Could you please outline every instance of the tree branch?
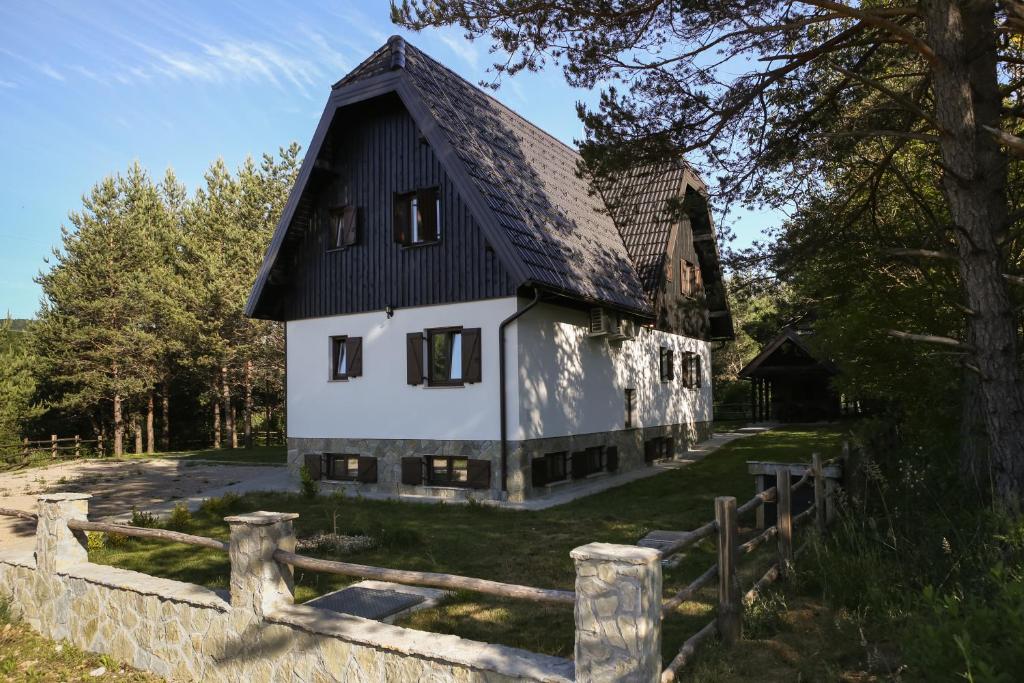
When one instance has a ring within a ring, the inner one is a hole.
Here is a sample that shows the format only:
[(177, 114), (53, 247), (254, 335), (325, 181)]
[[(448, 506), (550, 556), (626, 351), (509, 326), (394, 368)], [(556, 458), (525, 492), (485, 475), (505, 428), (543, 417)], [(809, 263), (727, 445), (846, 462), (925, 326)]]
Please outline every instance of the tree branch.
[(905, 340), (942, 345), (951, 347), (965, 351), (974, 351), (974, 347), (952, 338), (940, 336), (923, 334), (917, 334), (889, 329), (886, 333), (892, 337)]
[[(864, 23), (882, 29), (895, 36), (918, 52), (934, 66), (938, 64), (937, 56), (930, 47), (906, 27), (884, 18), (878, 11), (864, 10), (828, 0), (798, 0), (800, 3), (817, 7), (859, 20)], [(920, 16), (920, 12), (913, 8), (888, 8), (899, 10), (901, 15)]]
[(1002, 130), (982, 124), (981, 128), (993, 136), (998, 142), (1006, 147), (1017, 156), (1024, 157), (1024, 139)]
[(922, 249), (888, 249), (884, 252), (890, 255), (900, 257), (916, 257), (956, 261), (958, 256), (946, 252)]

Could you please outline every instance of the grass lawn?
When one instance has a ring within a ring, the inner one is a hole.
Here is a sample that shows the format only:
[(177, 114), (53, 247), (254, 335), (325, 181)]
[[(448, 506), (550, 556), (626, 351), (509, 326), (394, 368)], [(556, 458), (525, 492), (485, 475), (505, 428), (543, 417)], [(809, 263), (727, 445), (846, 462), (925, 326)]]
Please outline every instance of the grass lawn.
[[(207, 449), (171, 452), (160, 452), (153, 454), (142, 454), (126, 453), (118, 458), (107, 456), (100, 458), (89, 456), (81, 459), (86, 460), (99, 459), (105, 461), (128, 460), (132, 461), (156, 458), (174, 459), (188, 461), (202, 461), (214, 464), (247, 465), (287, 465), (287, 448), (283, 445), (276, 446), (255, 446), (251, 448), (225, 449)], [(72, 462), (75, 458), (62, 454), (57, 460), (53, 459), (48, 451), (33, 451), (26, 457), (15, 451), (0, 453), (0, 472), (50, 466), (58, 462)]]
[[(327, 496), (311, 500), (296, 494), (255, 494), (209, 502), (184, 525), (191, 533), (227, 539), (228, 531), (223, 516), (243, 511), (262, 510), (300, 513), (295, 525), (300, 539), (320, 531), (369, 535), (379, 540), (378, 547), (337, 556), (329, 552), (316, 554), (364, 564), (456, 574), (547, 588), (573, 589), (575, 575), (569, 550), (592, 541), (633, 544), (652, 529), (690, 529), (713, 518), (713, 498), (733, 494), (741, 504), (753, 495), (753, 479), (746, 471), (746, 460), (808, 461), (815, 450), (827, 458), (839, 453), (842, 432), (829, 426), (782, 429), (735, 441), (698, 464), (635, 482), (546, 511), (521, 512), (476, 505), (419, 504)], [(413, 614), (403, 625), (562, 656), (573, 655), (573, 608), (551, 607), (460, 592), (437, 608)], [(90, 550), (91, 561), (217, 588), (227, 588), (229, 571), (226, 554), (166, 543), (122, 539)], [(669, 661), (685, 639), (712, 618), (714, 589), (664, 621), (664, 661)], [(680, 567), (665, 572), (665, 594), (681, 589), (714, 561), (714, 540), (709, 538), (688, 552)], [(302, 602), (357, 580), (297, 571), (297, 602)], [(771, 563), (767, 555), (747, 565), (741, 585), (745, 588)], [(772, 544), (763, 552), (774, 553)]]
[(162, 679), (117, 663), (109, 657), (87, 653), (66, 643), (56, 643), (46, 639), (31, 630), (26, 624), (17, 622), (10, 618), (7, 605), (0, 600), (0, 681), (42, 681), (107, 680), (111, 678), (128, 682), (156, 682)]

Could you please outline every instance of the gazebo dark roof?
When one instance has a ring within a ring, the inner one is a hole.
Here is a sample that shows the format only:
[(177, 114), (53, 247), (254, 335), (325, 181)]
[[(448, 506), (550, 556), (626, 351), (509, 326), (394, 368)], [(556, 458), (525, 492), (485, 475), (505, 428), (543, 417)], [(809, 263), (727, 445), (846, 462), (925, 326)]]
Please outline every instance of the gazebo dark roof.
[[(819, 372), (830, 375), (838, 374), (838, 369), (829, 359), (818, 359), (807, 344), (798, 330), (787, 326), (770, 342), (762, 350), (756, 357), (740, 370), (738, 376), (743, 379), (755, 377), (767, 377), (790, 373)], [(786, 345), (792, 345), (792, 349), (787, 349)]]

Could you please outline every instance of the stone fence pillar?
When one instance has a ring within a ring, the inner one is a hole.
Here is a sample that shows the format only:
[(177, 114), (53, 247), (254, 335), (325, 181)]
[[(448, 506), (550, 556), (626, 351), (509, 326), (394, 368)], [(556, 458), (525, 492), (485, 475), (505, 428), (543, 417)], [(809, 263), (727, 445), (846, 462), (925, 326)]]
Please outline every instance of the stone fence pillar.
[(225, 518), (230, 527), (229, 557), (231, 565), (230, 586), (230, 599), (233, 607), (253, 612), (259, 618), (277, 606), (293, 604), (294, 597), (293, 567), (273, 560), (273, 553), (279, 549), (294, 553), (296, 542), (292, 522), (299, 515), (295, 513), (278, 513), (259, 511)]
[(662, 572), (659, 553), (653, 549), (622, 545), (591, 543), (570, 551), (576, 567), (575, 640), (575, 680), (580, 683), (623, 681), (650, 683), (659, 681), (661, 673), (661, 618)]
[(52, 574), (64, 567), (88, 562), (87, 539), (84, 532), (71, 530), (68, 526), (68, 520), (73, 519), (87, 520), (90, 495), (82, 493), (54, 493), (38, 496), (38, 514), (35, 555), (37, 568), (42, 574)]

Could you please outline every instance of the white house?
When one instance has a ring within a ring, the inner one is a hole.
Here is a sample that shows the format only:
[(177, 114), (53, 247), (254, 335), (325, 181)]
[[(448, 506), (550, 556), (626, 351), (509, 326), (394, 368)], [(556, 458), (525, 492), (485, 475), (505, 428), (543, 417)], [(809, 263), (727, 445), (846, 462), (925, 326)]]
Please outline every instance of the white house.
[(636, 169), (596, 185), (577, 175), (578, 154), (396, 36), (334, 87), (246, 308), (249, 316), (286, 322), (288, 459), (295, 469), (304, 464), (326, 483), (390, 493), (523, 500), (590, 477), (611, 476), (678, 454), (708, 435), (711, 418), (710, 343), (733, 336), (704, 184), (684, 162)]

